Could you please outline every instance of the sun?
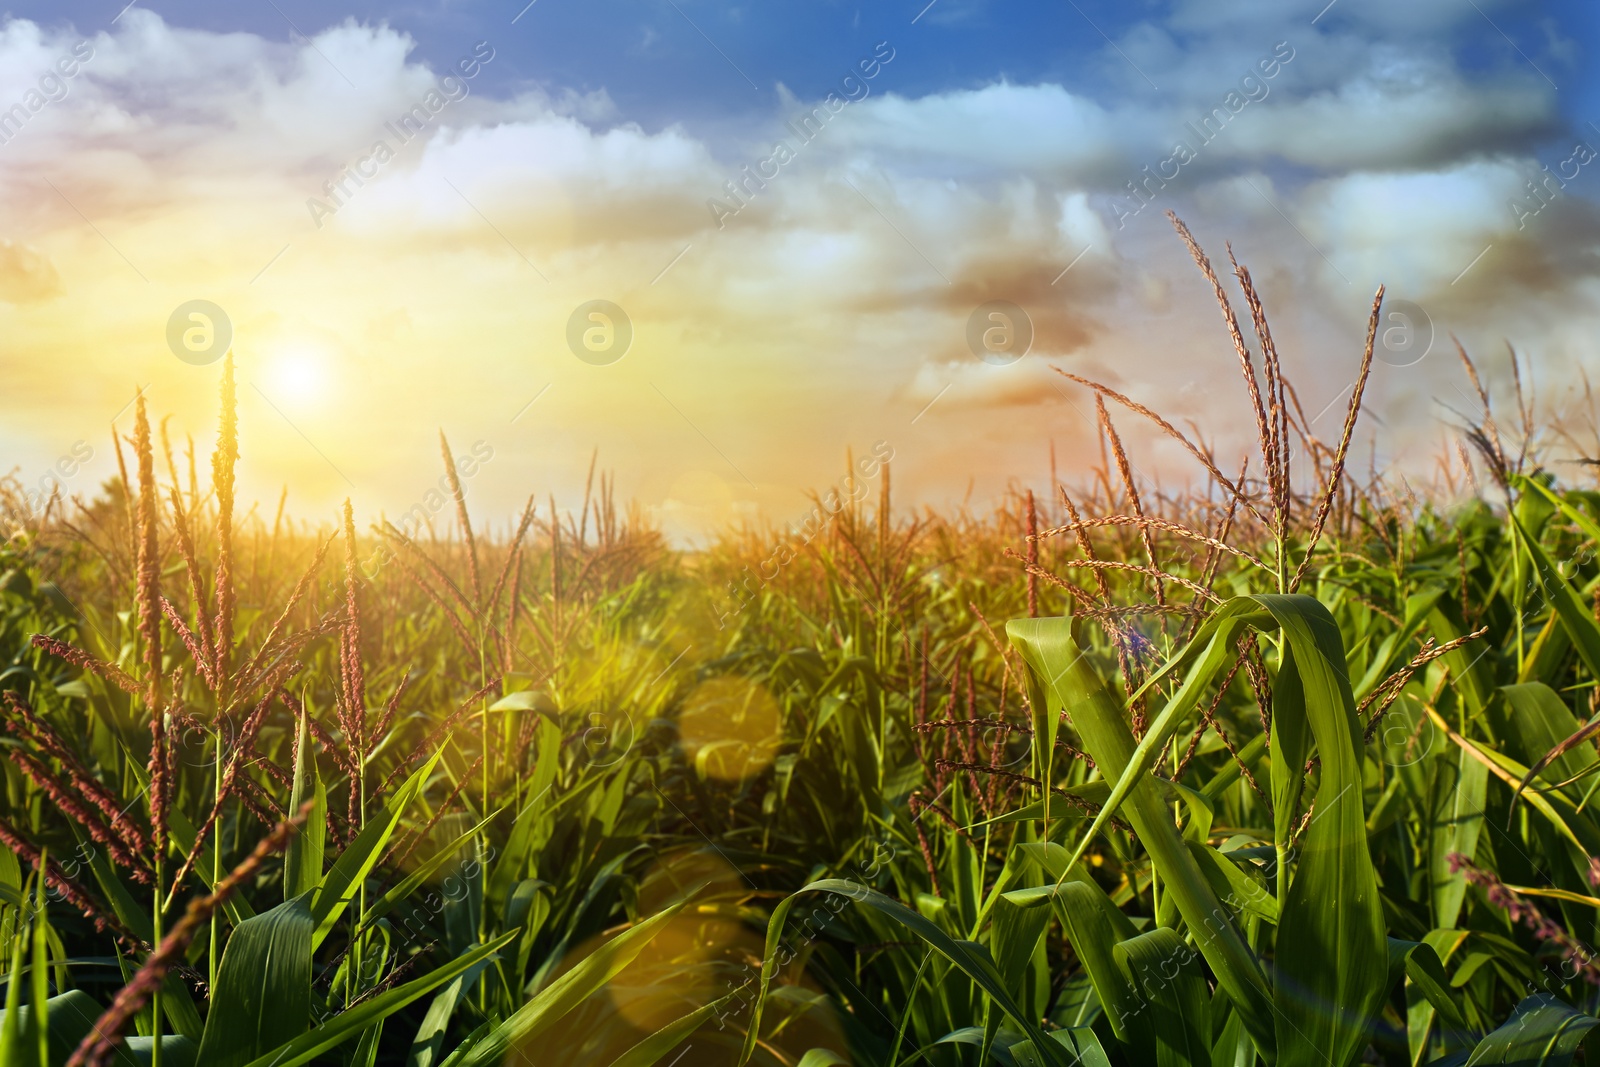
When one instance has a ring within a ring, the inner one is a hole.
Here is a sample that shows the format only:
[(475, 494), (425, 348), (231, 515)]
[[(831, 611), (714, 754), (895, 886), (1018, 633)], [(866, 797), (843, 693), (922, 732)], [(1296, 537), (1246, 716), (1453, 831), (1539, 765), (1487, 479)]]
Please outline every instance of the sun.
[(280, 348), (269, 357), (264, 378), (274, 400), (303, 408), (320, 406), (327, 398), (331, 389), (333, 376), (331, 356), (326, 350), (312, 345), (296, 344)]

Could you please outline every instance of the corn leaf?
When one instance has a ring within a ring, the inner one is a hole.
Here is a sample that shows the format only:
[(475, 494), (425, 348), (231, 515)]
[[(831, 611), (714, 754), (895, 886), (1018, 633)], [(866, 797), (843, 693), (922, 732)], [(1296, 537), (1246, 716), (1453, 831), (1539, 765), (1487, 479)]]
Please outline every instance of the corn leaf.
[(415, 797), (440, 757), (436, 752), (422, 767), (418, 768), (386, 802), (381, 811), (369, 819), (355, 839), (351, 841), (322, 881), (311, 900), (311, 915), (316, 924), (313, 949), (322, 942), (379, 859), (399, 819)]
[[(1280, 869), (1279, 881), (1290, 878), (1287, 893), (1281, 891), (1274, 996), (1280, 1067), (1355, 1063), (1366, 1047), (1368, 1034), (1385, 995), (1388, 964), (1385, 924), (1366, 834), (1360, 732), (1345, 666), (1343, 643), (1337, 625), (1325, 607), (1310, 596), (1273, 594), (1251, 597), (1278, 620), (1286, 647), (1292, 650), (1275, 682), (1273, 695), (1298, 694), (1298, 709), (1286, 702), (1273, 716), (1276, 734), (1280, 718), (1300, 714), (1323, 765), (1313, 815), (1300, 841), (1297, 866), (1291, 875)], [(1296, 756), (1279, 755), (1275, 744), (1275, 765)], [(1292, 670), (1295, 680), (1286, 686), (1285, 673)]]
[(362, 1033), (379, 1020), (386, 1018), (417, 999), (468, 970), (503, 947), (512, 935), (503, 935), (484, 945), (480, 945), (423, 976), (378, 994), (334, 1016), (317, 1027), (249, 1062), (245, 1067), (299, 1067)]
[(299, 724), (300, 737), (288, 811), (298, 811), (308, 797), (315, 800), (299, 832), (292, 837), (285, 851), (284, 882), (285, 901), (292, 900), (316, 889), (322, 879), (326, 844), (326, 791), (315, 762), (308, 725), (303, 719)]
[(308, 897), (302, 896), (244, 922), (231, 933), (224, 953), (200, 1045), (200, 1056), (205, 1063), (217, 1067), (239, 1067), (306, 1031), (310, 1021), (313, 920)]
[(739, 1062), (741, 1066), (748, 1063), (755, 1049), (764, 1005), (772, 979), (778, 970), (778, 953), (785, 921), (795, 902), (803, 895), (814, 892), (827, 892), (841, 895), (871, 908), (909, 930), (970, 978), (1045, 1054), (1056, 1067), (1070, 1067), (1060, 1046), (1050, 1042), (1037, 1024), (1010, 994), (992, 959), (975, 943), (955, 940), (937, 925), (900, 902), (851, 881), (840, 879), (823, 879), (809, 884), (783, 900), (774, 910), (769, 923), (760, 987)]
[(1480, 1041), (1466, 1062), (1466, 1067), (1488, 1067), (1492, 1065), (1517, 1065), (1521, 1067), (1564, 1067), (1571, 1063), (1580, 1046), (1584, 1045), (1600, 1019), (1577, 1011), (1548, 994), (1535, 994), (1520, 1002), (1507, 1022)]
[(1185, 1067), (1210, 1061), (1210, 1028), (1208, 995), (1205, 979), (1197, 963), (1197, 953), (1170, 929), (1158, 928), (1118, 943), (1113, 950), (1117, 966), (1137, 991), (1139, 999), (1135, 1015), (1124, 1023), (1143, 1037), (1139, 1044), (1153, 1047), (1157, 1067)]
[[(1227, 910), (1184, 843), (1156, 784), (1147, 773), (1129, 774), (1137, 747), (1120, 703), (1112, 698), (1073, 638), (1070, 618), (1011, 619), (1006, 631), (1027, 665), (1030, 699), (1034, 708), (1047, 707), (1051, 720), (1065, 710), (1100, 771), (1109, 778), (1115, 776), (1127, 799), (1126, 815), (1162, 877), (1165, 892), (1170, 894), (1224, 991), (1235, 1004), (1258, 1049), (1271, 1063), (1275, 1046), (1270, 988), (1256, 955), (1227, 916)], [(1116, 790), (1096, 821), (1107, 819), (1115, 804)]]
[[(603, 987), (646, 948), (651, 941), (683, 906), (681, 902), (641, 922), (603, 944), (538, 993), (476, 1043), (468, 1054), (457, 1061), (460, 1067), (486, 1067), (503, 1064), (514, 1048), (525, 1056), (528, 1044), (588, 997)], [(502, 944), (515, 937), (513, 932), (500, 939)]]

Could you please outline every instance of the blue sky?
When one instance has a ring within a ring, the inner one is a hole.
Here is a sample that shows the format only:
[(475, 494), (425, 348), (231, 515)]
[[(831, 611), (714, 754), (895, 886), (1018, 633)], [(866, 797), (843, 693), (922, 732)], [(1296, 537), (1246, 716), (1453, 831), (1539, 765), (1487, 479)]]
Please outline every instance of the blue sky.
[[(322, 0), (253, 0), (225, 5), (192, 0), (138, 0), (171, 24), (222, 32), (243, 31), (278, 40), (295, 31), (313, 36), (348, 19), (370, 24), (385, 22), (414, 38), (417, 58), (443, 68), (479, 39), (491, 42), (498, 55), (485, 84), (503, 93), (527, 84), (609, 92), (623, 118), (653, 130), (677, 121), (704, 128), (774, 107), (777, 82), (804, 98), (822, 90), (879, 40), (890, 40), (906, 59), (894, 71), (894, 90), (914, 97), (997, 81), (1058, 83), (1091, 96), (1160, 94), (1108, 46), (1142, 23), (1160, 22), (1171, 6), (1146, 0), (938, 0), (865, 4), (822, 1), (732, 4), (685, 0), (537, 0), (533, 3), (351, 3)], [(1457, 16), (1441, 35), (1456, 47), (1464, 70), (1484, 70), (1530, 57), (1560, 86), (1563, 110), (1574, 123), (1600, 117), (1600, 83), (1593, 66), (1593, 50), (1600, 41), (1600, 13), (1582, 0), (1546, 0), (1536, 3), (1453, 0)], [(116, 0), (36, 0), (8, 5), (10, 14), (49, 25), (72, 23), (81, 33), (104, 28), (122, 7)], [(1331, 30), (1356, 20), (1375, 3), (1288, 0), (1275, 6)], [(1203, 50), (1207, 27), (1202, 23), (1175, 30), (1179, 43)], [(1550, 54), (1550, 27), (1573, 40), (1580, 50), (1568, 58)], [(1420, 31), (1397, 25), (1392, 38)]]
[[(927, 64), (923, 90), (1006, 74), (1025, 79), (1056, 75), (1071, 46), (1066, 15), (1081, 23), (1070, 7), (1045, 2), (1008, 4), (1004, 14), (959, 0), (940, 0), (912, 27), (919, 5), (817, 3), (733, 6), (695, 1), (639, 3), (620, 0), (538, 0), (512, 25), (518, 4), (444, 4), (320, 3), (310, 0), (224, 4), (140, 2), (172, 23), (220, 31), (242, 30), (272, 37), (288, 34), (290, 22), (309, 35), (349, 18), (365, 22), (385, 21), (414, 35), (425, 57), (443, 62), (465, 41), (487, 39), (516, 55), (507, 66), (520, 76), (584, 88), (607, 86), (621, 98), (716, 101), (746, 84), (693, 27), (697, 26), (768, 92), (774, 79), (802, 85), (805, 78), (824, 76), (862, 46), (917, 31), (923, 40), (940, 42), (937, 62)], [(46, 23), (70, 18), (81, 30), (109, 20), (118, 6), (74, 0), (58, 4), (10, 5), (11, 13)], [(1085, 10), (1109, 23), (1114, 5), (1085, 5)], [(1099, 41), (1086, 24), (1080, 30)]]
[[(897, 89), (917, 95), (1004, 78), (1020, 81), (1062, 80), (1099, 52), (1104, 40), (1068, 5), (1046, 2), (1007, 3), (1004, 9), (963, 0), (939, 0), (913, 25), (922, 4), (851, 4), (831, 2), (729, 5), (687, 0), (640, 3), (627, 0), (539, 0), (523, 12), (521, 4), (438, 4), (324, 3), (317, 0), (264, 0), (224, 5), (193, 2), (140, 2), (174, 24), (225, 32), (239, 30), (279, 39), (296, 29), (311, 36), (350, 17), (367, 24), (385, 21), (415, 37), (419, 57), (439, 66), (453, 62), (470, 43), (488, 39), (498, 52), (490, 83), (503, 92), (526, 82), (580, 90), (607, 89), (625, 117), (653, 129), (675, 121), (708, 122), (773, 107), (778, 81), (802, 95), (829, 82), (881, 39), (907, 45), (918, 59), (903, 66)], [(82, 31), (106, 24), (118, 11), (117, 5), (71, 0), (10, 6), (11, 13), (49, 24), (69, 20)], [(1115, 26), (1117, 5), (1085, 3), (1084, 10), (1109, 30)]]

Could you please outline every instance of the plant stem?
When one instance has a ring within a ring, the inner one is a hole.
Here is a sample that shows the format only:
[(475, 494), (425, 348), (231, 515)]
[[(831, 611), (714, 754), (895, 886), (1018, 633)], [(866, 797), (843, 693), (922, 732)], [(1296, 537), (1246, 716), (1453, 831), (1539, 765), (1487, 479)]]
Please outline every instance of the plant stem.
[[(209, 990), (214, 992), (217, 987), (220, 958), (218, 947), (219, 925), (217, 915), (214, 911), (209, 922), (208, 952), (209, 970)], [(214, 794), (219, 803), (221, 798), (223, 749), (220, 732), (214, 731), (215, 752), (213, 765), (214, 771)], [(214, 832), (211, 885), (213, 889), (221, 876), (220, 866), (222, 843), (221, 815), (219, 811), (219, 823)]]
[[(154, 858), (155, 889), (152, 907), (153, 945), (159, 946), (163, 938), (163, 916), (164, 856), (159, 853)], [(161, 987), (157, 986), (151, 997), (152, 1034), (151, 1067), (161, 1067), (162, 1038), (162, 1022), (163, 996)]]

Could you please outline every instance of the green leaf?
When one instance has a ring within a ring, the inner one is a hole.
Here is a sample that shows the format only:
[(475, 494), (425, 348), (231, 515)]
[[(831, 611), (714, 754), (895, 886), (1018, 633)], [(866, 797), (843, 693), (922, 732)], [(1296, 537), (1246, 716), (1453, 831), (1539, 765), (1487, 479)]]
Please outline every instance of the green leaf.
[(437, 1062), (450, 1021), (470, 978), (475, 978), (484, 964), (478, 964), (478, 970), (459, 975), (434, 996), (412, 1041), (405, 1067), (432, 1067)]
[[(966, 828), (970, 833), (992, 825), (1036, 821), (1051, 821), (1063, 819), (1082, 819), (1086, 813), (1082, 806), (1074, 804), (1069, 797), (1053, 794), (1048, 797), (1048, 805), (1042, 799), (976, 822)], [(1110, 785), (1101, 778), (1075, 786), (1064, 787), (1061, 791), (1097, 805), (1102, 804), (1110, 792)], [(1062, 859), (1071, 857), (1069, 852)]]
[[(1074, 862), (1136, 787), (1148, 782), (1152, 762), (1185, 722), (1186, 715), (1195, 709), (1205, 688), (1237, 654), (1235, 646), (1241, 633), (1251, 624), (1269, 621), (1249, 598), (1237, 598), (1226, 604), (1207, 620), (1193, 640), (1148, 679), (1130, 699), (1131, 703), (1186, 665), (1193, 664), (1178, 691), (1157, 714), (1129, 756), (1115, 762), (1118, 770), (1111, 793), (1082, 839), (1073, 858)], [(1040, 628), (1024, 625), (1024, 620), (1014, 620), (1007, 626), (1015, 644), (1017, 634)], [(1043, 620), (1025, 620), (1033, 624)]]
[[(1532, 569), (1532, 579), (1550, 603), (1572, 641), (1574, 648), (1592, 677), (1600, 677), (1600, 626), (1538, 541), (1527, 532), (1514, 515), (1507, 520), (1515, 541)], [(1522, 478), (1522, 485), (1531, 486), (1536, 484)]]
[(322, 879), (326, 845), (326, 791), (313, 756), (308, 724), (303, 714), (299, 727), (300, 735), (288, 811), (297, 812), (308, 797), (314, 797), (313, 806), (299, 831), (292, 836), (285, 850), (284, 871), (284, 892), (286, 902), (316, 889)]
[(1446, 1049), (1460, 1047), (1464, 1041), (1479, 1036), (1470, 1026), (1455, 995), (1451, 992), (1449, 980), (1434, 948), (1428, 944), (1389, 938), (1391, 971), (1402, 972), (1407, 983), (1407, 1027), (1413, 1062), (1417, 1062), (1426, 1048), (1426, 1038), (1436, 1015), (1439, 1021)]
[[(1085, 746), (1103, 775), (1127, 781), (1125, 814), (1163, 879), (1163, 892), (1170, 893), (1220, 985), (1237, 1008), (1258, 1049), (1271, 1061), (1276, 1040), (1272, 1023), (1271, 991), (1256, 955), (1227, 915), (1227, 910), (1184, 843), (1158, 787), (1148, 773), (1130, 771), (1137, 746), (1120, 703), (1113, 699), (1072, 636), (1071, 618), (1040, 618), (1008, 621), (1007, 633), (1027, 665), (1031, 707), (1049, 709), (1048, 720), (1066, 711)], [(1114, 810), (1115, 792), (1097, 820), (1102, 821)], [(1176, 729), (1176, 718), (1168, 720), (1168, 729)], [(1235, 606), (1234, 614), (1248, 609)]]
[[(662, 1027), (638, 1042), (611, 1063), (610, 1067), (652, 1067), (685, 1040), (736, 995), (730, 994), (694, 1010)], [(801, 1058), (798, 1067), (848, 1067), (850, 1062), (825, 1049), (811, 1049)]]
[(935, 924), (902, 903), (856, 883), (841, 879), (824, 879), (810, 883), (780, 902), (769, 921), (765, 955), (761, 975), (760, 991), (753, 1009), (739, 1063), (747, 1064), (756, 1046), (764, 1005), (770, 984), (779, 967), (778, 956), (785, 921), (794, 904), (802, 895), (813, 892), (834, 893), (869, 907), (904, 926), (952, 963), (985, 992), (1037, 1046), (1046, 1049), (1052, 1063), (1068, 1067), (1068, 1062), (1059, 1045), (1049, 1042), (1037, 1024), (1013, 999), (993, 962), (980, 946), (952, 938)]
[[(162, 1067), (194, 1067), (199, 1062), (197, 1044), (191, 1039), (182, 1035), (168, 1034), (161, 1037), (160, 1042)], [(146, 1036), (135, 1036), (127, 1038), (121, 1054), (124, 1058), (113, 1061), (119, 1065), (126, 1064), (130, 1067), (149, 1067), (153, 1062), (154, 1039)]]
[(153, 927), (150, 907), (139, 902), (129, 890), (104, 850), (94, 845), (87, 833), (74, 824), (72, 829), (87, 857), (87, 866), (118, 919), (144, 941), (153, 941)]
[[(54, 1067), (65, 1063), (82, 1039), (89, 1034), (105, 1008), (95, 998), (80, 990), (73, 990), (48, 999), (47, 1022), (50, 1064)], [(13, 1023), (24, 1033), (31, 1028), (31, 1005), (21, 1005)], [(135, 1067), (137, 1060), (122, 1046), (113, 1053), (112, 1062), (119, 1067)], [(10, 1012), (0, 1012), (0, 1032), (13, 1024)], [(0, 1057), (0, 1064), (23, 1063), (23, 1059), (13, 1059), (7, 1055)], [(176, 1035), (168, 1035), (167, 1041), (174, 1042), (184, 1040)], [(164, 1064), (167, 1048), (164, 1044)]]
[(1242, 779), (1242, 773), (1240, 767), (1241, 762), (1251, 769), (1252, 773), (1261, 774), (1259, 765), (1266, 752), (1267, 733), (1259, 733), (1239, 749), (1239, 761), (1228, 759), (1202, 788), (1201, 792), (1215, 802), (1220, 800), (1228, 789)]
[[(459, 1067), (499, 1067), (514, 1047), (521, 1049), (595, 992), (602, 988), (639, 954), (683, 906), (681, 902), (639, 923), (605, 943), (547, 986), (475, 1044), (471, 1051), (459, 1061)], [(502, 944), (515, 936), (514, 932), (502, 938)]]
[[(27, 1029), (32, 1032), (31, 1053), (34, 1060), (42, 1067), (46, 1067), (49, 1060), (49, 1028), (48, 915), (44, 880), (42, 876), (36, 883), (35, 914), (32, 933), (31, 1002), (32, 1011)], [(41, 871), (48, 858), (47, 852), (41, 859)]]
[[(1563, 792), (1558, 790), (1549, 792), (1530, 791), (1522, 794), (1521, 799), (1546, 818), (1553, 827), (1583, 854), (1600, 856), (1600, 830), (1578, 808), (1578, 804)], [(1508, 785), (1512, 787), (1527, 774), (1527, 767), (1509, 756), (1457, 734), (1434, 708), (1428, 707), (1427, 713), (1436, 726), (1460, 748), (1467, 750)]]
[(1512, 753), (1530, 768), (1518, 786), (1519, 793), (1540, 775), (1551, 785), (1577, 776), (1592, 759), (1584, 760), (1573, 748), (1584, 740), (1579, 721), (1557, 692), (1542, 682), (1502, 686), (1502, 692), (1511, 711), (1507, 721), (1508, 740), (1512, 747)]
[[(1468, 641), (1439, 660), (1450, 670), (1453, 684), (1471, 717), (1481, 714), (1496, 700), (1498, 692), (1485, 657), (1490, 648), (1488, 641), (1482, 637)], [(1440, 600), (1428, 620), (1429, 629), (1440, 643), (1465, 638), (1471, 630), (1456, 618), (1456, 608), (1447, 609), (1448, 601)]]
[[(1263, 595), (1250, 598), (1270, 611), (1281, 626), (1284, 644), (1292, 650), (1274, 683), (1274, 694), (1299, 691), (1302, 720), (1314, 739), (1322, 767), (1313, 816), (1299, 843), (1298, 865), (1280, 904), (1274, 994), (1280, 1067), (1339, 1067), (1356, 1062), (1366, 1047), (1369, 1032), (1386, 992), (1388, 957), (1384, 919), (1366, 833), (1362, 799), (1363, 777), (1360, 727), (1345, 670), (1343, 643), (1334, 619), (1317, 599), (1300, 595)], [(1275, 765), (1289, 758), (1274, 744)], [(1293, 671), (1294, 681), (1286, 686), (1285, 672)], [(1275, 733), (1281, 713), (1274, 712)]]
[(402, 814), (419, 792), (441, 755), (437, 751), (423, 766), (417, 769), (387, 801), (381, 811), (369, 819), (358, 835), (347, 847), (321, 882), (311, 901), (311, 914), (316, 923), (313, 948), (320, 945), (377, 862)]
[(546, 717), (540, 716), (536, 730), (538, 758), (531, 777), (525, 784), (519, 810), (506, 844), (499, 856), (487, 885), (487, 896), (490, 901), (502, 901), (518, 882), (529, 854), (534, 846), (537, 830), (549, 817), (549, 805), (545, 798), (552, 789), (559, 766), (561, 735), (559, 728)]
[(1024, 983), (1033, 960), (1034, 952), (1049, 922), (1050, 913), (1043, 909), (1032, 909), (1020, 907), (1007, 901), (1002, 897), (993, 908), (990, 936), (990, 953), (1008, 988), (1021, 1004), (1024, 999)]
[(362, 1033), (356, 1049), (349, 1063), (349, 1067), (375, 1067), (376, 1058), (383, 1027), (383, 1020), (381, 1019), (369, 1027)]
[(234, 930), (227, 942), (200, 1045), (200, 1058), (210, 1067), (239, 1067), (306, 1031), (310, 1020), (313, 922), (308, 897), (299, 897), (246, 921)]
[(251, 1061), (245, 1067), (299, 1067), (362, 1033), (378, 1021), (387, 1018), (417, 999), (468, 970), (503, 947), (514, 936), (507, 934), (478, 946), (423, 976), (374, 996), (337, 1015), (315, 1028)]
[(533, 690), (523, 690), (507, 694), (486, 709), (491, 712), (499, 712), (513, 710), (535, 710), (540, 707), (540, 695)]
[(1118, 967), (1141, 996), (1136, 1015), (1123, 1023), (1139, 1034), (1135, 1047), (1152, 1047), (1158, 1067), (1186, 1067), (1210, 1062), (1208, 994), (1205, 979), (1197, 963), (1198, 954), (1171, 929), (1159, 928), (1118, 943), (1113, 950)]
[(1383, 679), (1394, 663), (1400, 651), (1425, 622), (1439, 600), (1447, 591), (1443, 586), (1431, 585), (1407, 597), (1402, 626), (1389, 632), (1384, 638), (1378, 652), (1372, 658), (1365, 674), (1352, 688), (1358, 700), (1366, 697)]
[(797, 1067), (850, 1067), (850, 1061), (830, 1050), (821, 1048), (814, 1048), (807, 1051), (800, 1060)]
[(1470, 859), (1475, 853), (1483, 822), (1489, 769), (1459, 746), (1453, 757), (1435, 760), (1435, 776), (1432, 787), (1432, 824), (1427, 837), (1429, 854), (1429, 875), (1435, 927), (1443, 928), (1455, 927), (1464, 900), (1467, 886), (1465, 879), (1451, 872), (1448, 857), (1456, 852)]
[(1129, 920), (1095, 883), (1085, 880), (1066, 882), (1055, 886), (1054, 900), (1056, 911), (1074, 951), (1082, 962), (1115, 1037), (1123, 1043), (1134, 1044), (1134, 1039), (1127, 1027), (1129, 1019), (1137, 1015), (1140, 1005), (1138, 991), (1116, 962), (1115, 947), (1117, 943), (1136, 936), (1137, 932)]
[(1480, 1041), (1467, 1061), (1466, 1067), (1497, 1064), (1524, 1067), (1566, 1067), (1600, 1020), (1577, 1011), (1549, 995), (1535, 994), (1520, 1002), (1507, 1022)]
[(420, 885), (450, 860), (459, 858), (461, 849), (487, 826), (500, 813), (496, 811), (437, 850), (376, 901), (369, 904), (363, 917), (363, 928), (368, 927), (392, 910), (397, 904), (409, 898)]
[(1056, 1031), (1051, 1036), (1070, 1051), (1075, 1062), (1082, 1067), (1112, 1067), (1111, 1062), (1096, 1033), (1090, 1027), (1076, 1027), (1069, 1030)]
[(1279, 920), (1278, 901), (1268, 888), (1262, 875), (1251, 867), (1243, 866), (1227, 855), (1208, 845), (1189, 840), (1188, 846), (1216, 892), (1233, 911), (1246, 913), (1276, 926)]
[(18, 903), (20, 902), (23, 883), (21, 866), (14, 852), (9, 849), (2, 849), (0, 853), (0, 888), (14, 892)]

